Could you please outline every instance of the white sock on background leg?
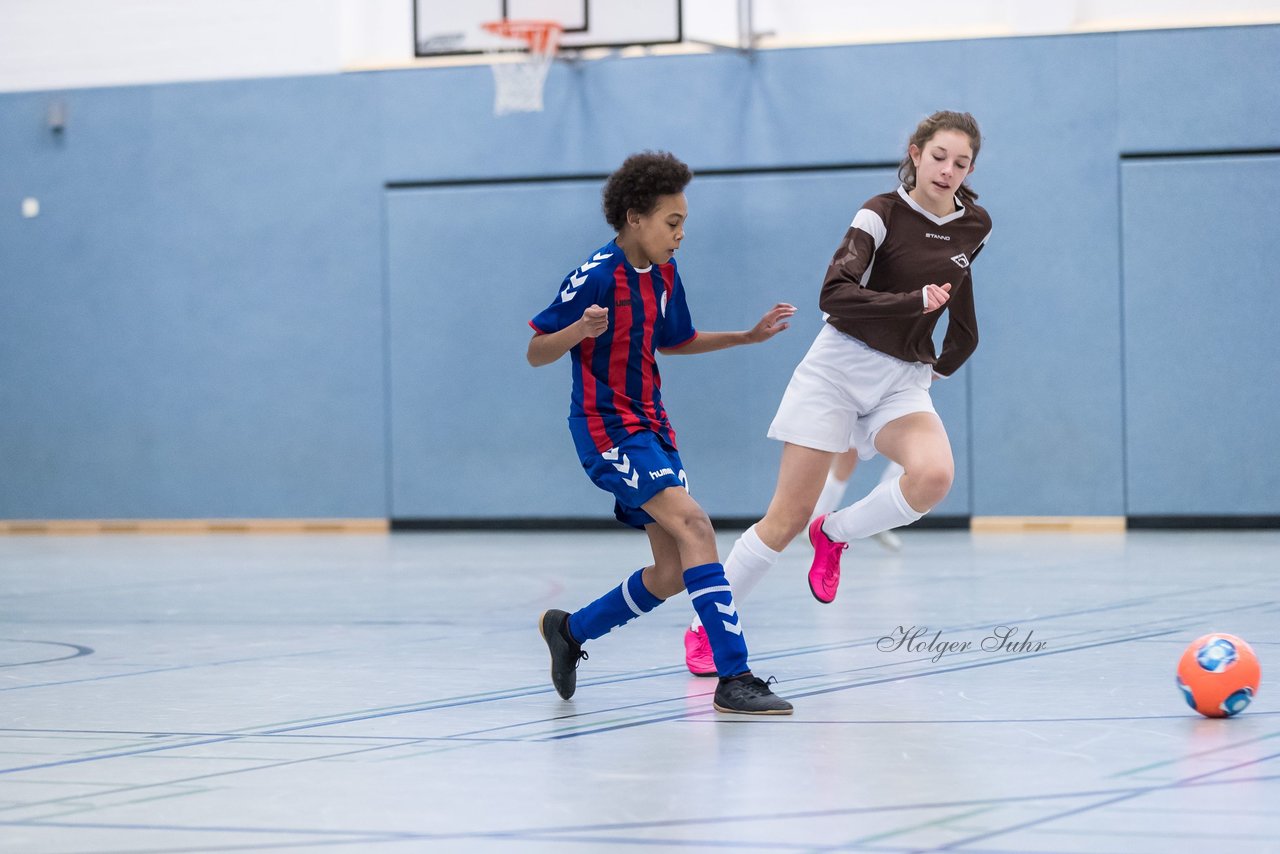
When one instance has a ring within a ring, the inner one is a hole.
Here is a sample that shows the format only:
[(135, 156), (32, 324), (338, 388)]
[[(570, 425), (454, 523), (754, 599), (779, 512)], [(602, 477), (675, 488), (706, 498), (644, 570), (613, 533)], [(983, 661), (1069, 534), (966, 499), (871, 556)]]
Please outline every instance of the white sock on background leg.
[(848, 485), (848, 480), (838, 480), (833, 472), (829, 471), (825, 484), (815, 506), (814, 512), (810, 515), (810, 520), (817, 517), (831, 512), (839, 506)]
[(894, 461), (889, 460), (878, 482), (882, 483), (891, 479), (897, 479), (901, 477), (905, 471), (903, 467)]

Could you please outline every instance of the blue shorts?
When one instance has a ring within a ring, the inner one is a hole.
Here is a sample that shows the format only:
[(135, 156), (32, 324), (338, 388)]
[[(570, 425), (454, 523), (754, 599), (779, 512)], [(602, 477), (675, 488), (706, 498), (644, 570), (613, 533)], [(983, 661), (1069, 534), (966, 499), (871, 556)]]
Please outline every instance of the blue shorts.
[(630, 435), (617, 446), (602, 454), (593, 448), (587, 453), (580, 452), (580, 459), (587, 474), (595, 485), (615, 496), (615, 517), (624, 524), (640, 529), (656, 521), (640, 507), (665, 489), (674, 487), (687, 488), (687, 478), (677, 451), (665, 443), (656, 433), (641, 431)]

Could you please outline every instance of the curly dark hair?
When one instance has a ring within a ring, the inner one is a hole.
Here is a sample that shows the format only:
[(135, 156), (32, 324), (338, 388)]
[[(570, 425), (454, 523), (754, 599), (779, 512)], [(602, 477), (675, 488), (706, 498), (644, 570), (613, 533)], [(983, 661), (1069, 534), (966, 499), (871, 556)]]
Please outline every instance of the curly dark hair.
[(645, 151), (628, 157), (620, 167), (608, 178), (603, 191), (603, 210), (606, 221), (616, 230), (620, 231), (626, 222), (628, 209), (648, 213), (656, 206), (658, 197), (682, 192), (692, 179), (693, 173), (687, 165), (668, 152)]

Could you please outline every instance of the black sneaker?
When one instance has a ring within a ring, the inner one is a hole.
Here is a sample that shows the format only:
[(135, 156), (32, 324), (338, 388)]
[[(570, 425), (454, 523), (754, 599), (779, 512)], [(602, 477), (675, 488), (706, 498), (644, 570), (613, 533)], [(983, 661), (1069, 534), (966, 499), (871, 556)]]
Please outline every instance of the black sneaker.
[[(714, 696), (713, 705), (717, 711), (725, 713), (760, 715), (788, 715), (793, 713), (793, 705), (772, 693), (768, 683), (749, 673), (720, 679)], [(776, 681), (771, 677), (770, 682)]]
[(572, 697), (576, 689), (576, 669), (580, 660), (588, 658), (587, 652), (583, 651), (581, 645), (572, 640), (567, 629), (568, 613), (562, 610), (552, 609), (543, 613), (539, 622), (540, 633), (547, 644), (551, 658), (551, 676), (554, 687), (561, 698), (567, 700)]

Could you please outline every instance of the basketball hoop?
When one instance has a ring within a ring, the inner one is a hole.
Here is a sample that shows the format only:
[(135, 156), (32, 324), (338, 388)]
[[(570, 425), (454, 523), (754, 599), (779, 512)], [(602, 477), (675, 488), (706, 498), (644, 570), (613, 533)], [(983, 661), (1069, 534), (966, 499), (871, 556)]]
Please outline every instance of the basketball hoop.
[(494, 114), (499, 115), (512, 112), (534, 112), (543, 110), (543, 92), (545, 80), (552, 60), (558, 49), (563, 28), (558, 22), (541, 20), (502, 20), (481, 24), (485, 30), (504, 39), (521, 42), (523, 46), (516, 51), (524, 53), (513, 60), (506, 58), (512, 48), (498, 47), (486, 50), (492, 60), (491, 65), (495, 82)]

